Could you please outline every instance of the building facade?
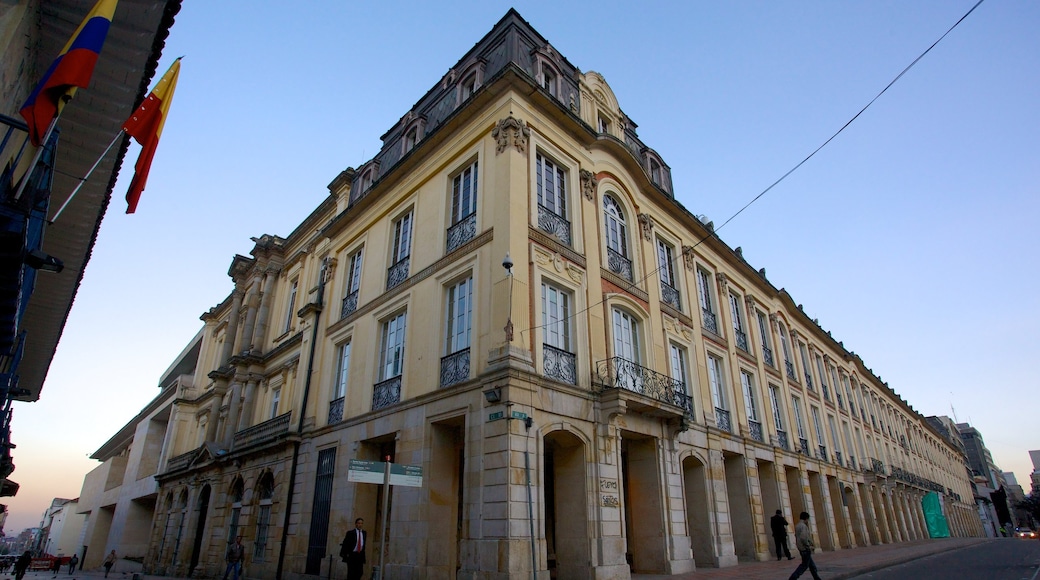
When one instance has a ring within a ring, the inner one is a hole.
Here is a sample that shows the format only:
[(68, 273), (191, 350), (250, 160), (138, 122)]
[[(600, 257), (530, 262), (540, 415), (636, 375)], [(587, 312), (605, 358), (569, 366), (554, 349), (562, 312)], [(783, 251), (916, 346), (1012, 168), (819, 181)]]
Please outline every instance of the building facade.
[[(530, 578), (628, 578), (632, 572), (673, 574), (771, 557), (768, 518), (778, 508), (790, 517), (807, 510), (820, 548), (833, 550), (946, 535), (982, 535), (962, 452), (759, 272), (673, 197), (669, 165), (642, 141), (601, 74), (579, 71), (512, 10), (382, 137), (384, 146), (373, 159), (334, 178), (328, 198), (289, 236), (261, 235), (249, 256), (235, 256), (228, 272), (235, 289), (205, 315), (193, 387), (173, 400), (157, 474), (158, 490), (144, 570), (155, 574), (212, 576), (221, 572), (229, 540), (244, 535), (248, 577), (273, 578), (336, 573), (339, 541), (358, 516), (368, 522), (370, 566), (385, 561), (385, 578)], [(386, 461), (422, 468), (420, 487), (348, 482), (351, 460)]]

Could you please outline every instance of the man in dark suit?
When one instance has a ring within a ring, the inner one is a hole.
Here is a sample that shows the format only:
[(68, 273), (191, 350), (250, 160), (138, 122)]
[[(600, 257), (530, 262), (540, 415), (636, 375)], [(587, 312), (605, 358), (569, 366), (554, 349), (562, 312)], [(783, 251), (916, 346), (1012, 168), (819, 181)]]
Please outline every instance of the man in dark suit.
[(348, 531), (341, 546), (340, 555), (342, 559), (347, 565), (347, 580), (360, 580), (363, 575), (364, 566), (366, 561), (365, 552), (365, 548), (367, 545), (367, 533), (363, 529), (363, 518), (357, 518), (355, 521), (355, 528)]
[(788, 522), (782, 515), (782, 511), (778, 509), (770, 522), (772, 535), (775, 540), (777, 560), (781, 560), (781, 553), (786, 554), (788, 561), (793, 559), (789, 550), (788, 543), (788, 534), (787, 530)]

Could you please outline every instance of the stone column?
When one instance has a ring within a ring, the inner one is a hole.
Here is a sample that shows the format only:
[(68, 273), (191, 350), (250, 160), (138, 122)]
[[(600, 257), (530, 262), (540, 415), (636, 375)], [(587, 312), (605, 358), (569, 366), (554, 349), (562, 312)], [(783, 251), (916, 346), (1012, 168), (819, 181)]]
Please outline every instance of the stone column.
[(217, 432), (219, 421), (220, 409), (224, 395), (227, 389), (227, 384), (225, 380), (219, 379), (215, 381), (212, 398), (209, 407), (209, 419), (207, 423), (206, 430), (205, 441), (210, 442), (217, 441)]
[(260, 304), (257, 322), (257, 329), (254, 335), (254, 347), (251, 352), (258, 355), (262, 352), (262, 346), (265, 344), (267, 331), (269, 322), (270, 304), (274, 294), (274, 288), (277, 278), (277, 273), (273, 270), (268, 270), (266, 274), (266, 278)]
[(258, 272), (254, 277), (253, 282), (244, 301), (247, 308), (240, 349), (236, 349), (236, 353), (240, 353), (249, 352), (253, 350), (254, 335), (257, 311), (259, 307), (259, 289), (261, 278)]
[[(715, 559), (719, 568), (737, 565), (738, 561), (735, 551), (725, 473), (724, 458), (721, 450), (709, 449), (708, 454), (709, 464), (708, 468), (710, 480), (709, 484), (714, 501), (715, 531), (714, 539), (715, 543)], [(709, 441), (709, 445), (713, 442)]]
[(233, 440), (234, 433), (236, 432), (239, 415), (239, 404), (241, 396), (242, 384), (240, 378), (236, 376), (233, 380), (230, 386), (230, 393), (229, 397), (227, 418), (221, 439), (225, 446), (229, 448)]
[(896, 541), (891, 534), (891, 528), (888, 522), (886, 507), (885, 508), (883, 497), (875, 485), (871, 491), (873, 509), (874, 509), (878, 524), (882, 543), (892, 543)]
[(229, 360), (235, 352), (235, 344), (237, 337), (237, 333), (243, 294), (237, 287), (232, 294), (232, 305), (225, 334), (225, 339), (219, 366), (223, 366), (227, 365)]
[(238, 419), (237, 431), (250, 427), (255, 415), (255, 404), (256, 392), (260, 376), (255, 374), (248, 375), (244, 393), (244, 399), (242, 405), (242, 411)]

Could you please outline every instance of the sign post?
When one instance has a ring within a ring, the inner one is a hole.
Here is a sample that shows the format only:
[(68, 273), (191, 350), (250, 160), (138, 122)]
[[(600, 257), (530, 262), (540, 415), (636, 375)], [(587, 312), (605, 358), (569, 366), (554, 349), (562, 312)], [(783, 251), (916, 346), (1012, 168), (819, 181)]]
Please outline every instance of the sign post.
[[(383, 484), (383, 502), (385, 506), (389, 506), (390, 485), (399, 485), (409, 487), (422, 487), (422, 466), (416, 466), (391, 463), (388, 455), (387, 462), (354, 459), (350, 459), (348, 470), (348, 482), (379, 484)], [(385, 545), (388, 528), (387, 522), (389, 510), (384, 507), (380, 543), (379, 575), (381, 579), (384, 573)]]

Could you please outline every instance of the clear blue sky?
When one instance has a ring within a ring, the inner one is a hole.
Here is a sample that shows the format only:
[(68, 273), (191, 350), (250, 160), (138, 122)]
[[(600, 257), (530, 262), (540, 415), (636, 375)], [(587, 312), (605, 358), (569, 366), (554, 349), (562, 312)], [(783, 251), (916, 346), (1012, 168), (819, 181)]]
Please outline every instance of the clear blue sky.
[[(381, 136), (507, 12), (510, 3), (368, 3), (362, 11), (339, 2), (226, 2), (185, 2), (167, 42), (159, 72), (185, 54), (177, 93), (137, 215), (122, 215), (136, 147), (130, 152), (39, 403), (16, 405), (13, 426), (19, 495), (9, 499), (8, 535), (35, 524), (52, 497), (77, 497), (92, 453), (158, 393), (158, 378), (200, 327), (199, 317), (232, 290), (227, 271), (234, 253), (248, 254), (252, 235), (288, 235), (328, 193), (326, 186), (342, 170), (373, 157)], [(955, 413), (980, 429), (998, 464), (1028, 486), (1028, 449), (1040, 449), (1036, 367), (1040, 313), (1036, 251), (1040, 247), (1037, 134), (1040, 123), (1040, 3), (1026, 0), (988, 0), (828, 147), (718, 233), (795, 300), (924, 415)], [(829, 137), (971, 7), (975, 0), (934, 1), (664, 2), (549, 2), (515, 6), (573, 65), (603, 74), (644, 140), (671, 165), (676, 196), (688, 209), (720, 224)]]

